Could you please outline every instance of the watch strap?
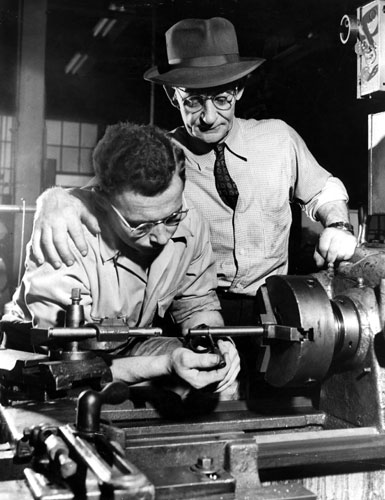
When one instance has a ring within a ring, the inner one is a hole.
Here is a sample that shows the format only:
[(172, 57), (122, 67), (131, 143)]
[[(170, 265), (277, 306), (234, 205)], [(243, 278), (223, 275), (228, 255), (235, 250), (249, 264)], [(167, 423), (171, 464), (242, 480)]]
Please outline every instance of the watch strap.
[(330, 228), (334, 228), (341, 229), (345, 231), (350, 232), (353, 236), (354, 234), (354, 230), (353, 225), (347, 222), (342, 221), (338, 221), (330, 224), (325, 227)]

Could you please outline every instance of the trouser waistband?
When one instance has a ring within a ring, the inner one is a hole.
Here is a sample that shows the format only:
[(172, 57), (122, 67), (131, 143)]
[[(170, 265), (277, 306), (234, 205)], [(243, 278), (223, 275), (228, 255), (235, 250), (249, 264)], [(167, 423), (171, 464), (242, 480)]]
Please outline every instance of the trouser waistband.
[(254, 295), (252, 295), (230, 292), (228, 288), (221, 287), (217, 287), (217, 292), (218, 296), (229, 299), (234, 300), (246, 300), (255, 301), (256, 299), (255, 293)]

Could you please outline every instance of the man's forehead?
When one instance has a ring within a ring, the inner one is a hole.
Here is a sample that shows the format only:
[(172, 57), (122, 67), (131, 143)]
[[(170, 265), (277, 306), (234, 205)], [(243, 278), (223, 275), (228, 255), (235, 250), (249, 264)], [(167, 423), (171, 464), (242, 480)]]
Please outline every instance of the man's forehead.
[[(144, 214), (150, 213), (148, 220), (155, 220), (157, 216), (153, 216), (152, 211), (165, 214), (161, 216), (166, 216), (179, 209), (182, 203), (183, 196), (184, 184), (179, 174), (179, 170), (174, 172), (173, 176), (168, 187), (164, 190), (157, 194), (151, 195), (142, 194), (129, 188), (123, 190), (111, 196), (109, 201), (120, 209), (123, 213), (129, 213), (133, 216), (132, 220), (136, 220), (135, 217), (137, 215), (141, 217)], [(141, 222), (145, 222), (144, 218)]]
[(225, 85), (213, 87), (195, 89), (178, 87), (179, 90), (188, 95), (197, 95), (195, 94), (203, 95), (207, 94), (208, 95), (215, 95), (223, 92), (235, 90), (234, 89), (238, 86), (234, 83), (230, 83)]

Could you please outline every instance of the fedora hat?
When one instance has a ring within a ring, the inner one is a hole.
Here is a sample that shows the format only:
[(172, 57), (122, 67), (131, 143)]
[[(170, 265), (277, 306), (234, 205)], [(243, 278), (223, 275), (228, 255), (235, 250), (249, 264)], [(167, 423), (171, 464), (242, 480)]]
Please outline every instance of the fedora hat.
[(245, 76), (263, 63), (265, 59), (259, 58), (245, 58), (239, 56), (239, 52), (237, 38), (233, 24), (225, 18), (215, 17), (210, 19), (187, 19), (180, 21), (171, 27), (166, 33), (166, 43), (168, 63), (165, 67), (155, 66), (145, 72), (144, 79), (153, 82), (168, 86), (188, 88), (205, 88), (223, 85), (237, 80)]

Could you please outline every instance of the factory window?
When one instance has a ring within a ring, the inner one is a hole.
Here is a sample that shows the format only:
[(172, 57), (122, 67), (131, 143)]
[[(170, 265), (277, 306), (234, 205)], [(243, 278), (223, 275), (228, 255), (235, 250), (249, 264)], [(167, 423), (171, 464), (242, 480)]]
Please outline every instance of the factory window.
[(0, 204), (4, 204), (10, 203), (13, 192), (13, 187), (14, 183), (12, 166), (13, 158), (13, 140), (12, 133), (14, 126), (14, 119), (12, 116), (0, 115)]
[(56, 174), (70, 174), (74, 175), (79, 174), (83, 175), (92, 174), (92, 166), (91, 157), (93, 148), (97, 140), (98, 128), (96, 124), (74, 122), (46, 120), (46, 157), (48, 161), (54, 161)]
[[(83, 186), (93, 176), (92, 159), (92, 151), (97, 141), (98, 135), (98, 128), (97, 124), (49, 120), (46, 120), (46, 158), (42, 181), (42, 190), (53, 185), (76, 186)], [(13, 116), (0, 115), (0, 204), (12, 203), (14, 194), (14, 139), (13, 132), (15, 125)]]

